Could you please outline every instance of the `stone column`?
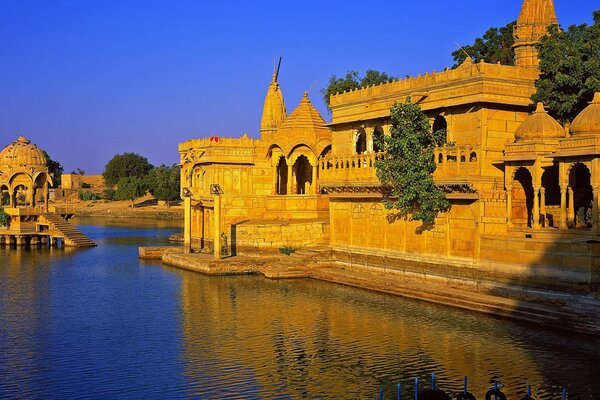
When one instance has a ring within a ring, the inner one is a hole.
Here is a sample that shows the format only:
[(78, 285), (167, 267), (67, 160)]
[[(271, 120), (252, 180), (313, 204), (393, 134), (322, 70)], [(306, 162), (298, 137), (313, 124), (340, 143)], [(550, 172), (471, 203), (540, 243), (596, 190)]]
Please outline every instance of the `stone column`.
[(569, 186), (567, 189), (568, 195), (567, 224), (571, 227), (575, 227), (575, 217), (574, 196), (574, 189)]
[(46, 212), (50, 211), (49, 210), (48, 208), (49, 198), (49, 185), (47, 181), (46, 182), (44, 188), (44, 207)]
[(560, 188), (561, 195), (560, 208), (560, 212), (559, 229), (564, 230), (568, 229), (567, 218), (567, 187), (561, 185)]
[(220, 244), (221, 238), (221, 195), (214, 195), (214, 210), (213, 215), (214, 221), (213, 219), (214, 225), (213, 239), (214, 241), (213, 246), (214, 250), (213, 252), (215, 260), (221, 260), (221, 242)]
[(317, 165), (313, 166), (312, 167), (312, 184), (313, 194), (317, 194), (318, 193), (317, 184), (317, 176), (318, 162)]
[(512, 219), (512, 186), (507, 186), (506, 189), (506, 193), (507, 213), (507, 223), (508, 227), (512, 227), (513, 226)]
[(366, 138), (366, 152), (369, 153), (373, 152), (374, 150), (373, 140), (374, 128), (365, 128)]
[(546, 225), (547, 227), (546, 218), (546, 207), (545, 188), (541, 186), (540, 191), (540, 205), (541, 221), (541, 225), (545, 227)]
[(279, 185), (278, 184), (279, 180), (278, 167), (276, 166), (274, 167), (273, 184), (272, 183), (273, 190), (273, 194), (276, 195), (278, 194), (278, 190), (277, 190)]
[(593, 188), (593, 192), (592, 213), (592, 232), (597, 233), (600, 231), (599, 214), (599, 206), (598, 204), (600, 188), (596, 187), (597, 188)]
[(293, 184), (292, 186), (293, 174), (293, 166), (288, 164), (290, 163), (288, 161), (287, 174), (287, 195), (291, 195), (292, 194), (292, 190)]
[(535, 229), (540, 229), (540, 225), (539, 221), (540, 217), (539, 198), (539, 194), (540, 188), (538, 187), (534, 187), (534, 192), (533, 215), (533, 219), (532, 228)]
[(192, 213), (191, 206), (191, 197), (185, 195), (184, 200), (184, 253), (190, 253), (191, 251), (192, 224), (191, 211)]

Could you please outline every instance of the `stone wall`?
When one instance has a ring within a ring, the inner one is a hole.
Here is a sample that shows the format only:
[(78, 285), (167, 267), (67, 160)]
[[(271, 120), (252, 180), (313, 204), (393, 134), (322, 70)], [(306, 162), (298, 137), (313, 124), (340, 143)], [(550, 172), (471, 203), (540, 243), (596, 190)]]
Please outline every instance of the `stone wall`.
[(277, 251), (283, 247), (299, 248), (320, 246), (329, 243), (329, 222), (326, 220), (313, 220), (286, 222), (268, 220), (256, 221), (257, 220), (239, 223), (231, 226), (231, 236), (235, 243), (235, 249), (236, 254), (255, 254), (259, 251)]

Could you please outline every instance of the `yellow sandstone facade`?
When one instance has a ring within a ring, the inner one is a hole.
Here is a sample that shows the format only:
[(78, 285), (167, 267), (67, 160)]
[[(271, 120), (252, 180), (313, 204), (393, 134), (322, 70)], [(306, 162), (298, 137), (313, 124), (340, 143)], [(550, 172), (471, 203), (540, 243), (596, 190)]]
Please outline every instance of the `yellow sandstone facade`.
[(53, 178), (48, 169), (48, 159), (43, 151), (24, 136), (20, 136), (17, 140), (9, 144), (0, 151), (0, 208), (11, 217), (8, 226), (0, 226), (0, 244), (21, 246), (26, 245), (55, 244), (59, 242), (67, 246), (79, 247), (96, 246), (93, 242), (66, 221), (74, 215), (72, 209), (65, 207), (49, 206), (49, 188), (53, 183)]
[[(478, 290), (517, 296), (515, 288), (532, 287), (582, 293), (598, 292), (600, 284), (598, 200), (600, 185), (600, 93), (567, 130), (531, 101), (539, 73), (536, 43), (557, 20), (552, 0), (525, 0), (515, 30), (515, 66), (475, 63), (469, 58), (459, 67), (338, 94), (331, 97), (332, 122), (327, 125), (305, 95), (296, 109), (288, 116), (275, 73), (265, 99), (259, 139), (208, 138), (187, 141), (179, 145), (182, 168), (182, 192), (186, 208), (185, 238), (187, 251), (197, 251), (215, 241), (226, 242), (234, 253), (293, 247), (327, 245), (337, 262), (395, 269), (450, 285), (468, 285)], [(452, 205), (449, 212), (439, 214), (432, 229), (422, 227), (420, 221), (391, 220), (381, 201), (381, 184), (376, 176), (375, 161), (385, 154), (374, 143), (374, 136), (390, 134), (389, 107), (410, 96), (430, 118), (434, 129), (446, 128), (449, 145), (435, 149), (435, 183), (445, 191)], [(211, 183), (220, 185), (223, 194), (210, 194)]]

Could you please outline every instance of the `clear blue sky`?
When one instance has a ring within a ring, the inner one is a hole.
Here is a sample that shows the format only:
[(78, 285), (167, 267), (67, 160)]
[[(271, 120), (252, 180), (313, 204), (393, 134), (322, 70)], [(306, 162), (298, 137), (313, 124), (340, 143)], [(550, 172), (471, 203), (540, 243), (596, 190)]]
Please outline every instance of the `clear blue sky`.
[[(501, 26), (517, 18), (523, 0), (393, 1), (352, 1), (330, 0), (308, 1), (96, 0), (0, 0), (0, 148), (23, 134), (63, 164), (67, 173), (79, 167), (89, 174), (100, 173), (110, 158), (116, 153), (133, 152), (145, 155), (154, 165), (178, 163), (177, 143), (188, 139), (216, 135), (233, 137), (246, 133), (257, 138), (264, 94), (271, 77), (274, 58), (283, 55), (280, 81), (289, 113), (298, 104), (304, 91), (311, 89), (310, 97), (325, 118), (329, 119), (319, 91), (333, 74), (341, 75), (350, 70), (378, 69), (399, 76), (414, 75), (451, 66), (455, 43), (468, 44), (491, 26)], [(600, 7), (598, 0), (555, 0), (558, 17), (563, 26), (592, 22), (591, 13)]]

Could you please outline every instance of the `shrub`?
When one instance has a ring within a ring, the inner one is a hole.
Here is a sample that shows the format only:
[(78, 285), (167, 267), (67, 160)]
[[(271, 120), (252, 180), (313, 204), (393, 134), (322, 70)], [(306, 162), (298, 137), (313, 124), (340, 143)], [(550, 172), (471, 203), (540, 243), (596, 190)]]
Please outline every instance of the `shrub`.
[(290, 255), (296, 251), (296, 249), (290, 246), (284, 246), (280, 248), (279, 247), (279, 252), (283, 254)]
[(100, 197), (94, 193), (90, 191), (79, 191), (79, 199), (83, 201), (98, 200)]

